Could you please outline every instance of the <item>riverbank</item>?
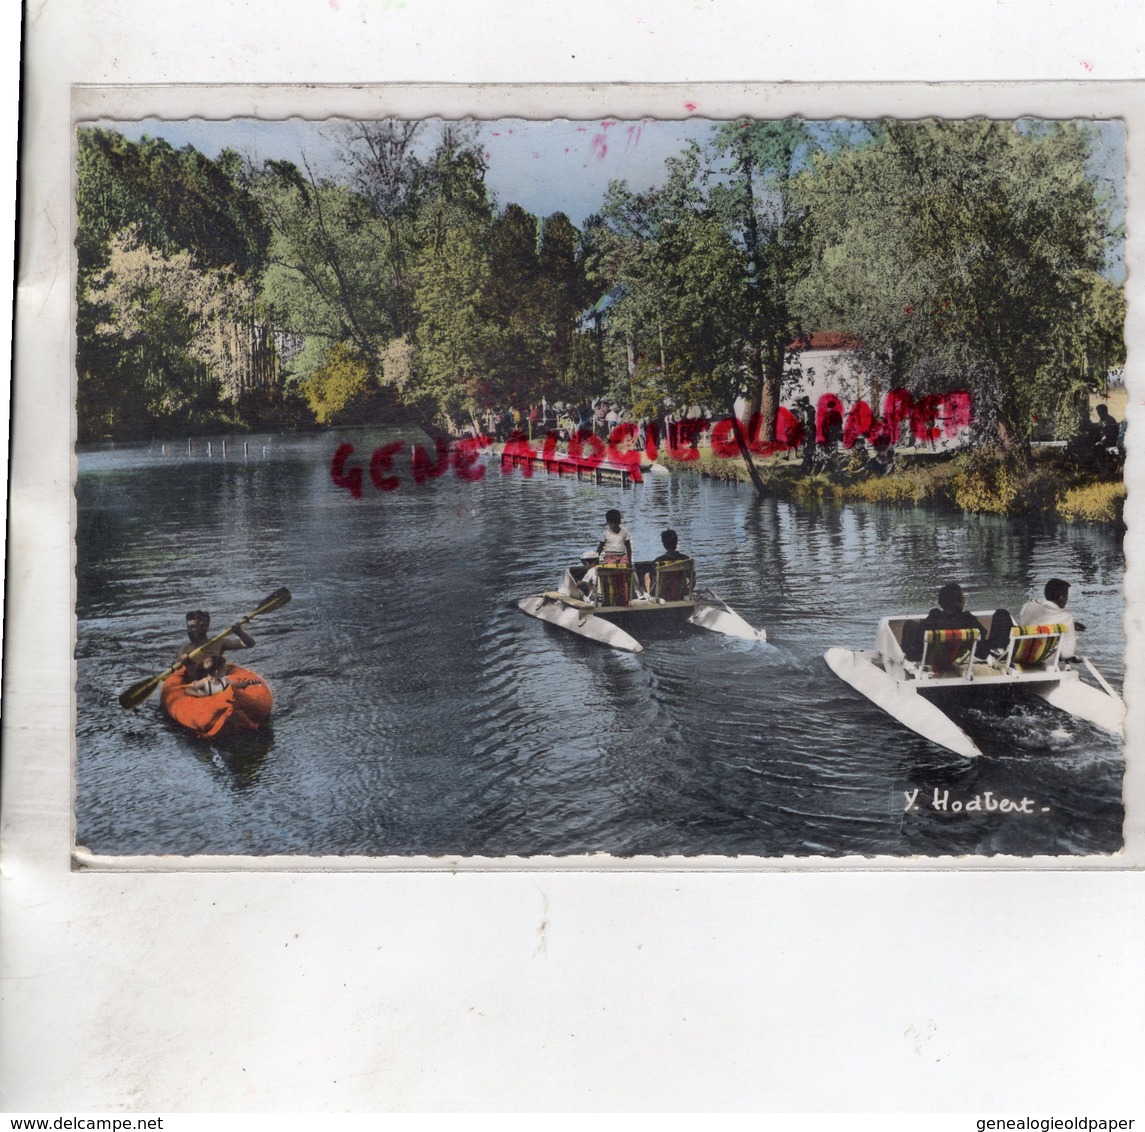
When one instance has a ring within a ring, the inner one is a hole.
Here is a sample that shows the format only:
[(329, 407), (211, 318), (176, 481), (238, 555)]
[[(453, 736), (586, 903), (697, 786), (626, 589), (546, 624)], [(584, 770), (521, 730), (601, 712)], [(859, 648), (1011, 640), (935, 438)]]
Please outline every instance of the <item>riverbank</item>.
[[(1126, 489), (1122, 479), (1079, 470), (1067, 461), (1061, 449), (1035, 449), (1033, 463), (1026, 468), (1012, 464), (990, 449), (975, 449), (951, 455), (912, 452), (908, 449), (898, 451), (895, 471), (886, 477), (858, 479), (837, 471), (811, 475), (804, 473), (798, 454), (755, 459), (756, 466), (770, 495), (797, 501), (861, 502), (929, 507), (997, 515), (1051, 515), (1070, 522), (1122, 525)], [(751, 483), (747, 468), (741, 458), (718, 458), (702, 446), (695, 461), (678, 461), (662, 452), (658, 461), (673, 472), (692, 473), (722, 481)]]

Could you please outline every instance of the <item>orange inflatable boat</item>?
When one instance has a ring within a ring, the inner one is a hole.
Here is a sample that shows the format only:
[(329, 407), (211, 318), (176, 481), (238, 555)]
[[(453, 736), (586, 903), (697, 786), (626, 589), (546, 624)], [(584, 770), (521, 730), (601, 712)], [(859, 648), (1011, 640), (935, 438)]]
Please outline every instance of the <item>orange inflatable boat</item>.
[[(228, 665), (226, 675), (232, 686), (210, 696), (195, 696), (188, 694), (185, 669), (181, 669), (164, 682), (161, 693), (162, 707), (173, 720), (203, 739), (257, 731), (270, 715), (272, 704), (271, 691), (265, 681), (254, 672), (234, 665)], [(254, 681), (248, 686), (239, 688), (234, 685), (246, 681)]]

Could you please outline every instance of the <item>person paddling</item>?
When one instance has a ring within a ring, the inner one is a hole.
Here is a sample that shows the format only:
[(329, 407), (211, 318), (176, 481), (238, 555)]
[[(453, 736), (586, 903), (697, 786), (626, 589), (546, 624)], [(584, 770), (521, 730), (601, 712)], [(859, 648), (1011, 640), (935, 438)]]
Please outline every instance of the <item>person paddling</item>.
[(209, 656), (221, 656), (224, 652), (255, 647), (255, 639), (240, 625), (235, 626), (235, 635), (228, 635), (219, 640), (209, 642), (210, 614), (204, 610), (192, 610), (186, 614), (186, 624), (189, 641), (181, 649), (176, 660), (183, 661), (192, 651), (202, 648), (198, 655), (184, 663), (188, 680), (198, 680), (207, 675), (204, 663)]
[(259, 685), (262, 681), (250, 678), (234, 681), (227, 676), (227, 663), (221, 653), (204, 657), (201, 666), (204, 674), (200, 679), (190, 682), (185, 688), (186, 694), (196, 697), (204, 697), (214, 695), (225, 690), (229, 687), (240, 689)]

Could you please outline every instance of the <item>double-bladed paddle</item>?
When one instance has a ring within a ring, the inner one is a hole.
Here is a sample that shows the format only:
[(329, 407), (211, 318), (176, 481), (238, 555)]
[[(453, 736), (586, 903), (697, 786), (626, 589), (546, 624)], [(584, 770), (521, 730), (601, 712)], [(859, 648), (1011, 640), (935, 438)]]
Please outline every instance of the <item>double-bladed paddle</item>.
[(281, 587), (269, 596), (252, 612), (231, 625), (219, 634), (193, 649), (174, 664), (159, 674), (134, 683), (119, 695), (119, 703), (125, 709), (132, 709), (144, 703), (165, 680), (185, 665), (187, 661), (194, 659), (212, 644), (216, 643), (254, 618), (281, 608), (291, 601), (291, 592), (285, 587)]

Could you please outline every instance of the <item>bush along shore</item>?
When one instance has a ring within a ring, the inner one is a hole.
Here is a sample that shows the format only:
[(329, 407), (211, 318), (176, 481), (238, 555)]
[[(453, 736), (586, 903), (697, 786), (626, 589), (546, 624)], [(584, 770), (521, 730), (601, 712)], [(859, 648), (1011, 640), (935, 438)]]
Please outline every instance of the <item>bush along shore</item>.
[[(797, 453), (754, 460), (769, 493), (799, 502), (856, 502), (925, 507), (985, 514), (1053, 516), (1066, 521), (1124, 525), (1123, 515), (1126, 490), (1119, 471), (1097, 472), (1076, 467), (1061, 449), (1037, 449), (1028, 463), (993, 448), (975, 448), (952, 454), (917, 454), (899, 449), (894, 472), (883, 476), (856, 477), (834, 470), (809, 475)], [(673, 472), (688, 472), (730, 482), (751, 483), (747, 468), (741, 458), (716, 458), (709, 449), (701, 446), (697, 460), (681, 461), (662, 453), (657, 461)]]

